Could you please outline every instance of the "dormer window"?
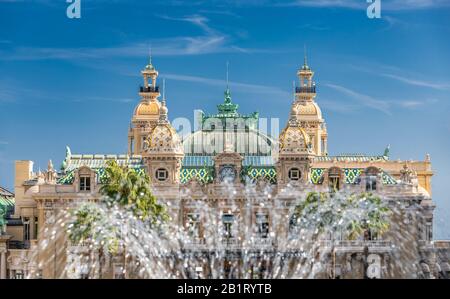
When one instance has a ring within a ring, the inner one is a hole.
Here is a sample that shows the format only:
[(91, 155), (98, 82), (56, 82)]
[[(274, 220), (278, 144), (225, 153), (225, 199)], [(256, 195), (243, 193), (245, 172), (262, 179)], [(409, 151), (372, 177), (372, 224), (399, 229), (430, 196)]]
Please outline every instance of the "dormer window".
[(89, 176), (80, 176), (80, 181), (79, 188), (80, 186), (80, 191), (90, 191), (91, 189), (91, 177)]

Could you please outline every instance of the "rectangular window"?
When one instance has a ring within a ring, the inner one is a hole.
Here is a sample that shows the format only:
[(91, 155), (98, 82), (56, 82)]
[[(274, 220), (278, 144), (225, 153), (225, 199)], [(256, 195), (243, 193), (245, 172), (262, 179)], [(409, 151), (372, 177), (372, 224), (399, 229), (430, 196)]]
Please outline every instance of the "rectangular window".
[(200, 214), (196, 213), (190, 213), (188, 214), (187, 215), (187, 227), (189, 235), (194, 238), (199, 238), (200, 236)]
[(257, 232), (259, 237), (262, 238), (267, 238), (269, 234), (269, 216), (266, 214), (262, 214), (258, 213), (257, 215), (256, 213), (256, 218)]
[(35, 217), (34, 227), (35, 231), (35, 238), (33, 239), (37, 239), (38, 237), (38, 228), (39, 230), (38, 223), (38, 217)]
[(224, 214), (222, 215), (223, 233), (223, 237), (229, 239), (233, 238), (234, 236), (233, 231), (234, 215), (232, 214)]
[(91, 189), (91, 178), (89, 177), (82, 177), (84, 176), (80, 177), (80, 191), (90, 191)]
[(290, 217), (289, 224), (289, 237), (290, 239), (294, 239), (299, 236), (300, 231), (298, 223), (298, 216), (295, 214), (294, 214)]
[(23, 218), (24, 232), (24, 239), (25, 241), (29, 241), (30, 239), (30, 219), (29, 217), (25, 217)]
[(366, 191), (375, 191), (377, 186), (376, 187), (377, 178), (378, 177), (374, 176), (371, 175), (366, 177)]
[(432, 232), (432, 223), (426, 223), (425, 230), (425, 237), (427, 241), (431, 241), (433, 237)]
[(340, 178), (338, 177), (329, 177), (329, 188), (331, 192), (338, 191), (340, 188)]
[(14, 273), (15, 271), (13, 278), (14, 279), (24, 279), (24, 275), (23, 271), (19, 270), (15, 270)]

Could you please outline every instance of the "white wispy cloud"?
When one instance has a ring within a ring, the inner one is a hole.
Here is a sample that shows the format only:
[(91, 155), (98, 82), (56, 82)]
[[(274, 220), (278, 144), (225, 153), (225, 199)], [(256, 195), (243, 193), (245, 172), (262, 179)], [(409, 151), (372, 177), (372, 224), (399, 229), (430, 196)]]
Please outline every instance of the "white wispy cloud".
[(381, 73), (382, 76), (394, 79), (401, 82), (411, 85), (423, 87), (426, 87), (438, 90), (449, 90), (450, 88), (450, 83), (443, 83), (433, 82), (406, 77), (403, 76), (386, 73)]
[[(446, 7), (450, 7), (450, 1), (446, 0), (381, 0), (381, 4), (382, 10), (387, 10), (391, 11), (400, 10), (412, 10), (425, 9)], [(295, 0), (288, 2), (280, 4), (282, 5), (312, 7), (324, 8), (328, 7), (333, 8), (360, 9), (367, 9), (369, 4), (363, 0)]]
[(366, 3), (356, 0), (297, 0), (290, 2), (286, 3), (286, 5), (294, 6), (317, 7), (338, 7), (345, 8), (358, 9), (366, 7)]
[[(153, 0), (151, 4), (162, 6), (187, 6), (191, 7), (194, 6), (208, 8), (214, 8), (208, 12), (215, 13), (234, 15), (236, 14), (225, 9), (231, 7), (254, 6), (292, 6), (311, 7), (326, 8), (365, 9), (369, 6), (366, 0), (195, 0)], [(383, 10), (414, 10), (446, 7), (450, 7), (450, 2), (447, 0), (381, 0)], [(49, 5), (60, 3), (59, 1), (49, 0), (0, 0), (0, 3), (7, 3), (26, 2), (38, 4)], [(112, 0), (82, 0), (91, 6), (98, 3), (103, 4)], [(115, 3), (133, 3), (129, 0), (114, 0)], [(64, 0), (62, 5), (65, 5)]]
[(380, 111), (386, 114), (391, 114), (390, 109), (390, 104), (386, 101), (373, 98), (373, 97), (336, 84), (328, 83), (324, 83), (323, 85), (338, 91), (348, 96), (354, 100), (367, 107), (373, 109)]
[[(323, 85), (345, 94), (361, 106), (364, 106), (384, 113), (390, 115), (392, 114), (391, 110), (396, 109), (404, 109), (413, 110), (417, 108), (434, 104), (440, 100), (435, 98), (415, 99), (387, 98), (379, 99), (369, 95), (361, 93), (346, 87), (337, 84), (329, 83), (324, 83)], [(349, 113), (358, 110), (358, 105), (333, 101), (324, 101), (324, 108), (340, 112), (345, 112)], [(319, 103), (322, 103), (321, 99)]]
[(233, 44), (230, 36), (214, 29), (209, 24), (209, 19), (200, 15), (194, 15), (177, 18), (164, 15), (159, 17), (163, 19), (173, 21), (186, 22), (201, 29), (202, 34), (194, 36), (180, 36), (176, 37), (155, 39), (144, 41), (109, 47), (90, 47), (68, 48), (34, 47), (11, 47), (7, 49), (0, 50), (0, 60), (46, 60), (50, 59), (55, 60), (82, 60), (123, 57), (144, 57), (148, 55), (149, 45), (152, 45), (152, 51), (154, 55), (161, 56), (174, 56), (197, 55), (217, 53), (248, 53), (257, 52), (260, 50), (243, 48)]
[(35, 47), (17, 47), (10, 50), (4, 50), (0, 51), (0, 60), (45, 60), (49, 59), (64, 60), (111, 58), (122, 57), (144, 57), (148, 55), (149, 44), (152, 44), (152, 51), (154, 55), (163, 56), (174, 56), (195, 55), (226, 52), (238, 52), (236, 48), (230, 47), (225, 45), (225, 38), (220, 36), (201, 36), (199, 37), (181, 37), (148, 41), (144, 42), (118, 46), (116, 47), (92, 48), (57, 48)]
[(355, 70), (391, 79), (413, 86), (424, 87), (434, 89), (440, 91), (450, 90), (450, 82), (445, 82), (445, 79), (438, 79), (438, 78), (433, 81), (426, 80), (420, 77), (419, 73), (414, 72), (394, 66), (389, 65), (377, 64), (372, 63), (368, 65), (361, 64), (357, 65), (347, 64), (347, 66)]
[[(273, 96), (277, 96), (286, 98), (292, 96), (289, 92), (276, 87), (273, 87), (265, 85), (252, 84), (237, 82), (230, 81), (229, 84), (232, 89), (241, 91), (249, 93), (260, 94), (269, 94)], [(195, 76), (175, 74), (169, 74), (161, 74), (162, 77), (173, 80), (190, 82), (208, 85), (213, 86), (219, 86), (223, 87), (226, 86), (226, 80), (208, 78)]]
[(30, 98), (53, 102), (61, 102), (62, 98), (64, 102), (85, 102), (100, 101), (116, 103), (128, 103), (133, 102), (137, 99), (127, 97), (109, 96), (90, 95), (64, 94), (60, 94), (54, 90), (50, 91), (24, 87), (21, 83), (11, 80), (0, 82), (0, 104), (22, 104), (27, 102)]
[(206, 33), (210, 35), (223, 35), (208, 25), (209, 19), (201, 15), (192, 15), (181, 17), (173, 17), (166, 15), (156, 15), (159, 17), (166, 20), (176, 21), (187, 22), (192, 24), (200, 28)]
[(348, 103), (344, 103), (336, 101), (329, 100), (321, 98), (317, 100), (319, 104), (322, 109), (329, 110), (334, 112), (343, 113), (352, 113), (360, 109), (359, 108), (358, 105), (356, 105)]

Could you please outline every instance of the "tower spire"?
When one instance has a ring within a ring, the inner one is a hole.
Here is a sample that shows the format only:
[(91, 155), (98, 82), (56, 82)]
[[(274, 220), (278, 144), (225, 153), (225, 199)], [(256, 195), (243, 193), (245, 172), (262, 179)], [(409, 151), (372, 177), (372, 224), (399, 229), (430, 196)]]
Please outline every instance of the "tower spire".
[(152, 47), (150, 44), (149, 49), (149, 65), (152, 65)]
[(310, 70), (310, 69), (307, 63), (307, 52), (306, 45), (304, 45), (304, 63), (301, 69), (304, 70)]
[(307, 52), (306, 45), (304, 45), (304, 66), (307, 66)]
[(229, 90), (229, 61), (227, 61), (226, 66), (226, 78), (227, 90)]
[(163, 78), (163, 86), (162, 93), (163, 91), (163, 96), (162, 100), (165, 101), (166, 100), (165, 95), (165, 78)]
[(166, 104), (165, 91), (165, 78), (163, 78), (163, 88), (162, 93), (163, 91), (163, 97), (161, 103), (160, 113), (159, 118), (159, 123), (165, 124), (168, 123), (168, 109)]

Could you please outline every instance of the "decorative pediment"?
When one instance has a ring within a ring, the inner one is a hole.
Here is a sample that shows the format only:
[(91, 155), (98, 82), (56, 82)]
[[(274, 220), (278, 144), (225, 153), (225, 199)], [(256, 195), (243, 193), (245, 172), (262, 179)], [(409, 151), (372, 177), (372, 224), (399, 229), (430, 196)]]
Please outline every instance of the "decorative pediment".
[(234, 152), (227, 152), (225, 151), (215, 156), (213, 159), (216, 165), (229, 164), (234, 164), (238, 165), (239, 164), (243, 161), (243, 157), (238, 153)]

